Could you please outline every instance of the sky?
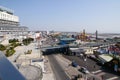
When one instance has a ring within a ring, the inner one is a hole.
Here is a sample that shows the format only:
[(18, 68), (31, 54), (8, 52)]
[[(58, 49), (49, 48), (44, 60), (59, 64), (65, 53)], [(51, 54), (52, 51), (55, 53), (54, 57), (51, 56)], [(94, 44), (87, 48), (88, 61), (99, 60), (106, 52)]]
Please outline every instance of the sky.
[(68, 31), (81, 32), (84, 28), (86, 31), (87, 32), (94, 32), (97, 30), (101, 33), (120, 33), (120, 0), (0, 0), (0, 6), (3, 6), (14, 10), (14, 14), (18, 16), (19, 16), (21, 26), (26, 26), (31, 30), (45, 30), (52, 31), (50, 30), (59, 31)]

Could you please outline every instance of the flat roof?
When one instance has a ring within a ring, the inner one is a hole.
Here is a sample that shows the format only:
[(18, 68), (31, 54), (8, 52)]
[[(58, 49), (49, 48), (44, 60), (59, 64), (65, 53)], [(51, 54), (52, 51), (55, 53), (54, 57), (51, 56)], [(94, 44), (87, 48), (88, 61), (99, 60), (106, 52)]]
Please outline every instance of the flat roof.
[(74, 38), (63, 38), (59, 40), (65, 41), (74, 40), (76, 40)]
[(41, 49), (50, 49), (61, 48), (68, 47), (68, 45), (58, 45), (56, 46), (52, 46), (44, 47)]
[(108, 62), (112, 60), (114, 58), (110, 56), (105, 54), (101, 54), (103, 55), (99, 55), (99, 58), (105, 61), (106, 62)]

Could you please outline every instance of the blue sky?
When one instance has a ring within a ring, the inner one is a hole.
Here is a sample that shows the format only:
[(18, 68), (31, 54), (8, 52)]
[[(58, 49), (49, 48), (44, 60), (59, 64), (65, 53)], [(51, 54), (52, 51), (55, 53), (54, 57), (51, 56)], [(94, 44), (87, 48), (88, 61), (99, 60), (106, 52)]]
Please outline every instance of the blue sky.
[(75, 31), (80, 32), (83, 30), (81, 29), (86, 29), (87, 32), (94, 32), (97, 30), (101, 33), (119, 33), (120, 25), (120, 0), (0, 0), (0, 5), (6, 7), (13, 9), (15, 11), (15, 15), (19, 16), (21, 25), (25, 25), (25, 26), (29, 27), (30, 30), (47, 30), (64, 31)]

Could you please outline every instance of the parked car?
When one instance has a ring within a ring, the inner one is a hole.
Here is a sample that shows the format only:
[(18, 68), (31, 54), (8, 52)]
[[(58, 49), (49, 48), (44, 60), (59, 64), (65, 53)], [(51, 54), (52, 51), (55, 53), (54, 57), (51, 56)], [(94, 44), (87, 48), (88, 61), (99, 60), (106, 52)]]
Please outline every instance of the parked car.
[(78, 70), (81, 72), (86, 74), (91, 73), (84, 67), (82, 67)]
[(97, 62), (98, 61), (95, 55), (89, 55), (89, 58)]
[(100, 66), (104, 66), (105, 63), (101, 61), (97, 61), (97, 64)]
[(73, 67), (77, 67), (79, 65), (74, 61), (73, 60), (71, 64)]

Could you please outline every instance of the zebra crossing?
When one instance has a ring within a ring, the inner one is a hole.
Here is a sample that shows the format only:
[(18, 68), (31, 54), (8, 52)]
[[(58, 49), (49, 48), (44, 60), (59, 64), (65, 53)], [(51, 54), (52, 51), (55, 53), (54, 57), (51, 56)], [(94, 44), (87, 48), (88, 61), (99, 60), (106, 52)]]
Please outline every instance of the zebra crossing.
[(103, 70), (98, 70), (96, 71), (91, 72), (94, 74), (101, 72)]

